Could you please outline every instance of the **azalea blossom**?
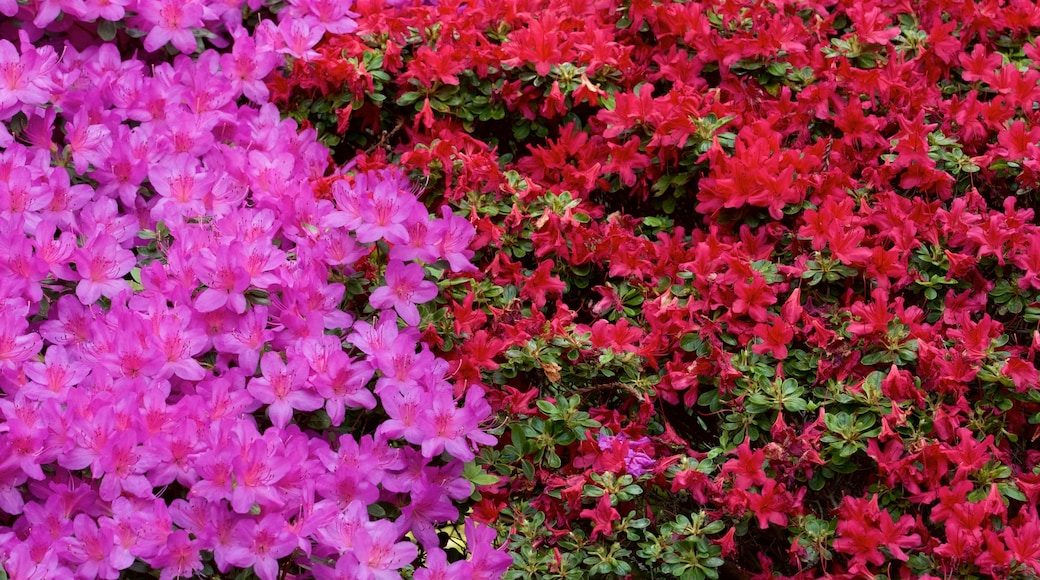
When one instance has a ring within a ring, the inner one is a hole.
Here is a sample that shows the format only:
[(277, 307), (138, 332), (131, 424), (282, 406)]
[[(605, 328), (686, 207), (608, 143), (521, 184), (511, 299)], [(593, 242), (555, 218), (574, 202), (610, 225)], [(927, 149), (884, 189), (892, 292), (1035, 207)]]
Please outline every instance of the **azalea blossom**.
[(385, 270), (386, 285), (378, 288), (373, 292), (370, 298), (370, 303), (373, 307), (381, 309), (393, 308), (408, 325), (417, 325), (421, 319), (416, 305), (427, 302), (435, 298), (438, 292), (436, 284), (425, 280), (425, 274), (421, 265), (412, 263), (406, 264), (392, 259)]

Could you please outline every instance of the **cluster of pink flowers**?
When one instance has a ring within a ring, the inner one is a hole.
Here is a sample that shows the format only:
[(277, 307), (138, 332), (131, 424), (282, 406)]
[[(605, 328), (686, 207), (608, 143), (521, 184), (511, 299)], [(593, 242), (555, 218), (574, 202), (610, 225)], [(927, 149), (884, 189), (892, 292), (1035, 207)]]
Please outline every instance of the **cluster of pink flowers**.
[[(264, 78), (289, 56), (300, 59), (325, 31), (350, 32), (350, 3), (312, 0), (292, 4), (280, 13), (280, 23), (262, 22), (253, 35), (242, 27), (239, 3), (168, 0), (0, 0), (0, 112), (0, 565), (10, 578), (115, 578), (133, 565), (161, 570), (162, 579), (249, 568), (262, 580), (289, 577), (388, 579), (415, 565), (414, 578), (499, 578), (512, 559), (492, 545), (493, 531), (466, 521), (467, 558), (450, 563), (435, 529), (461, 518), (457, 503), (470, 497), (474, 487), (462, 474), (478, 445), (496, 441), (480, 427), (492, 410), (477, 387), (460, 394), (448, 380), (448, 365), (419, 340), (420, 307), (439, 292), (423, 265), (441, 261), (454, 272), (469, 269), (471, 225), (449, 212), (433, 217), (401, 174), (391, 171), (354, 175), (331, 166), (326, 148), (268, 103)], [(200, 27), (224, 36), (226, 48), (147, 64), (100, 40), (80, 47), (65, 42), (72, 24), (124, 18), (150, 52), (167, 46), (194, 54)], [(343, 284), (363, 260), (375, 289), (360, 301)], [(331, 179), (336, 202), (315, 199), (315, 186)], [(390, 248), (386, 255), (369, 251), (378, 243)]]

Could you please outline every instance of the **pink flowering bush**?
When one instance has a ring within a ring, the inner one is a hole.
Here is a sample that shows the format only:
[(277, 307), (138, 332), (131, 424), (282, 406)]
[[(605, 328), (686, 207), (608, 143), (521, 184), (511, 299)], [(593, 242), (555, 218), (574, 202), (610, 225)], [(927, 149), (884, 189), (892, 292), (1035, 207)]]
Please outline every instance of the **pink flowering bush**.
[(273, 19), (257, 3), (150, 0), (0, 0), (0, 268), (0, 575), (14, 579), (123, 577), (132, 572), (162, 578), (227, 575), (263, 579), (499, 578), (512, 559), (492, 545), (495, 533), (462, 517), (481, 472), (473, 462), (478, 447), (497, 441), (481, 427), (492, 411), (479, 387), (461, 388), (448, 380), (448, 363), (431, 352), (418, 328), (443, 272), (472, 269), (466, 247), (474, 232), (467, 220), (427, 210), (408, 181), (397, 171), (359, 172), (332, 165), (327, 148), (268, 103), (264, 78), (288, 59), (303, 58), (325, 32), (350, 33), (350, 2), (292, 2)]

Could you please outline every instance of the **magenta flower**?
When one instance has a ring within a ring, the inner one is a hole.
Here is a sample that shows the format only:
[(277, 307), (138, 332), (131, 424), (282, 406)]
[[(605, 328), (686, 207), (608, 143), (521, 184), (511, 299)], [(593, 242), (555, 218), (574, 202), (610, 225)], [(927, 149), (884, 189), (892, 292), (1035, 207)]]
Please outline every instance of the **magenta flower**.
[(380, 490), (369, 478), (369, 474), (361, 469), (355, 469), (348, 466), (340, 466), (332, 473), (327, 473), (318, 477), (315, 489), (321, 496), (341, 507), (348, 506), (354, 502), (364, 505), (370, 505), (379, 500)]
[(464, 560), (451, 563), (447, 563), (447, 553), (437, 547), (426, 550), (425, 567), (414, 570), (414, 580), (454, 580), (460, 578), (472, 578), (472, 566), (470, 562)]
[[(8, 173), (7, 180), (0, 180), (0, 211), (5, 216), (13, 214), (15, 219), (24, 218), (29, 226), (33, 225), (32, 219), (37, 218), (36, 212), (47, 207), (53, 198), (53, 194), (50, 187), (44, 186), (40, 181), (33, 178), (32, 171), (27, 167), (13, 167)], [(17, 230), (23, 229), (19, 223)]]
[(415, 220), (407, 227), (408, 239), (406, 243), (395, 244), (390, 251), (390, 259), (404, 261), (419, 260), (429, 263), (435, 262), (439, 255), (431, 240), (430, 231), (434, 224), (425, 216), (420, 219)]
[(390, 311), (385, 311), (380, 314), (378, 323), (374, 326), (365, 321), (359, 320), (353, 326), (354, 332), (347, 336), (346, 340), (367, 355), (371, 357), (382, 351), (395, 342), (399, 335), (404, 335), (413, 345), (419, 341), (419, 335), (415, 327), (409, 327), (403, 330), (399, 330), (396, 315)]
[(477, 270), (470, 261), (474, 254), (469, 245), (475, 235), (475, 229), (469, 221), (452, 213), (451, 209), (447, 206), (441, 206), (442, 218), (434, 221), (429, 237), (436, 242), (436, 247), (440, 256), (448, 261), (450, 267), (453, 272), (472, 272)]
[(103, 124), (90, 123), (89, 114), (87, 108), (80, 108), (66, 126), (66, 140), (73, 159), (75, 172), (82, 174), (86, 172), (90, 166), (99, 167), (103, 165), (111, 153), (113, 142), (110, 130)]
[(325, 409), (333, 426), (338, 426), (344, 421), (346, 408), (374, 410), (376, 403), (375, 397), (365, 386), (374, 374), (373, 369), (366, 362), (355, 360), (342, 351), (338, 351), (330, 357), (326, 371), (315, 378), (315, 389), (325, 400)]
[(24, 35), (22, 55), (9, 40), (0, 39), (0, 119), (7, 119), (19, 110), (23, 104), (42, 105), (50, 100), (51, 72), (57, 61), (57, 55), (51, 46), (34, 50), (28, 42)]
[(0, 234), (0, 275), (9, 281), (8, 291), (13, 295), (22, 294), (37, 304), (43, 297), (43, 289), (41, 283), (49, 273), (49, 264), (33, 252), (33, 244), (22, 232), (14, 229), (7, 229), (9, 222), (0, 217), (0, 230), (7, 230)]
[(421, 265), (412, 263), (406, 265), (400, 261), (390, 260), (385, 273), (386, 285), (376, 289), (370, 296), (370, 303), (374, 308), (383, 309), (393, 308), (408, 325), (417, 326), (421, 320), (416, 304), (424, 303), (434, 299), (438, 293), (437, 285), (424, 279), (424, 271)]
[(401, 515), (395, 522), (403, 528), (407, 527), (426, 550), (440, 546), (436, 530), (436, 524), (453, 521), (458, 518), (458, 511), (443, 487), (430, 481), (424, 476), (410, 490), (410, 502), (402, 508)]
[(227, 558), (232, 565), (242, 568), (252, 567), (254, 572), (260, 580), (275, 580), (278, 576), (278, 560), (291, 554), (297, 546), (298, 539), (287, 526), (284, 518), (278, 514), (269, 514), (258, 522), (251, 519), (239, 521), (234, 527), (235, 544), (229, 551)]
[(418, 555), (418, 547), (410, 542), (398, 542), (400, 535), (399, 528), (396, 523), (385, 520), (378, 520), (367, 524), (354, 535), (353, 554), (358, 562), (358, 570), (360, 578), (371, 578), (375, 580), (390, 580), (401, 577), (395, 571), (411, 563)]
[(39, 334), (26, 332), (28, 325), (28, 303), (23, 300), (14, 300), (10, 301), (0, 301), (0, 369), (13, 368), (37, 355), (42, 347), (42, 340)]
[(167, 547), (152, 561), (155, 567), (161, 569), (160, 580), (171, 580), (175, 578), (189, 578), (194, 577), (196, 572), (200, 571), (203, 567), (199, 550), (186, 531), (182, 530), (175, 530), (167, 539)]
[(268, 405), (268, 415), (275, 426), (285, 428), (292, 417), (293, 410), (312, 411), (322, 407), (325, 401), (306, 386), (309, 369), (307, 360), (301, 356), (291, 356), (287, 365), (277, 353), (268, 351), (261, 360), (262, 377), (253, 379), (249, 382), (248, 391), (260, 402)]
[[(98, 465), (104, 473), (99, 490), (99, 494), (102, 500), (111, 501), (124, 492), (140, 498), (152, 497), (152, 486), (144, 474), (158, 464), (158, 457), (146, 448), (136, 443), (136, 432), (117, 431), (114, 435), (100, 451)], [(101, 473), (95, 473), (96, 478)]]
[(128, 551), (116, 548), (113, 532), (105, 528), (99, 529), (94, 519), (85, 514), (79, 514), (74, 521), (75, 537), (68, 540), (67, 553), (71, 562), (77, 563), (76, 576), (80, 578), (100, 578), (114, 580), (120, 576), (119, 571), (130, 567), (135, 559)]
[(246, 514), (257, 504), (263, 507), (278, 508), (284, 506), (284, 500), (276, 487), (279, 482), (290, 470), (292, 466), (291, 462), (285, 461), (275, 455), (278, 451), (277, 447), (273, 448), (263, 439), (257, 438), (246, 445), (241, 454), (233, 460), (235, 486), (232, 492), (231, 505), (235, 513)]
[(376, 368), (384, 375), (379, 378), (375, 387), (376, 393), (380, 394), (393, 387), (404, 390), (418, 387), (420, 380), (425, 376), (430, 374), (435, 358), (425, 345), (419, 353), (415, 352), (416, 342), (405, 335), (399, 335), (393, 342), (377, 352), (373, 358)]
[(198, 255), (194, 265), (200, 280), (208, 287), (200, 293), (195, 302), (195, 308), (200, 312), (210, 312), (222, 307), (227, 306), (240, 315), (246, 311), (247, 304), (244, 293), (250, 287), (250, 277), (243, 265), (245, 258), (243, 245), (236, 241), (220, 249), (219, 255), (205, 247)]
[(237, 318), (237, 327), (232, 331), (220, 334), (214, 337), (213, 341), (216, 348), (222, 352), (237, 354), (239, 366), (250, 373), (255, 372), (263, 346), (273, 338), (274, 332), (267, 328), (269, 311), (266, 306), (258, 305), (251, 308), (242, 316)]
[(406, 243), (409, 237), (406, 224), (413, 211), (414, 198), (401, 193), (397, 180), (376, 181), (370, 197), (360, 196), (360, 210), (362, 221), (355, 233), (361, 243), (371, 243), (383, 238), (392, 243)]
[(86, 0), (83, 4), (83, 13), (81, 18), (86, 22), (90, 22), (100, 19), (116, 22), (122, 20), (125, 15), (125, 8), (132, 4), (132, 0)]
[(352, 4), (352, 0), (304, 0), (300, 3), (306, 8), (306, 15), (316, 23), (318, 27), (324, 28), (327, 32), (338, 35), (348, 34), (357, 30), (357, 22), (353, 19), (360, 15), (349, 10)]
[(271, 48), (255, 41), (244, 28), (233, 29), (234, 42), (231, 53), (225, 53), (220, 56), (222, 70), (230, 76), (233, 82), (240, 83), (244, 96), (255, 103), (262, 103), (268, 100), (269, 91), (263, 79), (279, 65), (280, 58)]
[(194, 53), (198, 47), (192, 27), (202, 27), (203, 8), (198, 2), (177, 0), (142, 0), (138, 5), (138, 13), (147, 24), (143, 28), (149, 31), (143, 45), (146, 51), (155, 52), (170, 42), (181, 52), (189, 54)]
[(197, 381), (205, 377), (206, 371), (194, 357), (206, 349), (207, 338), (203, 331), (195, 325), (190, 324), (190, 313), (186, 307), (180, 306), (177, 312), (162, 312), (153, 317), (153, 324), (156, 328), (156, 334), (166, 360), (160, 376), (164, 378), (175, 375), (183, 379)]
[(459, 408), (448, 389), (437, 391), (432, 398), (432, 404), (425, 407), (417, 422), (423, 433), (421, 445), (423, 455), (428, 458), (434, 458), (444, 450), (461, 461), (471, 461), (474, 457), (467, 438), (478, 444), (494, 444), (496, 438), (480, 430), (479, 424), (491, 411), (490, 407), (483, 398), (483, 391), (478, 387), (472, 387), (466, 392), (465, 405)]
[(295, 58), (307, 61), (319, 58), (321, 54), (312, 49), (321, 39), (325, 30), (319, 26), (313, 26), (311, 22), (301, 19), (288, 19), (280, 22), (278, 26), (283, 46), (277, 49), (278, 53), (287, 54)]
[(423, 398), (424, 393), (418, 387), (403, 391), (396, 389), (391, 389), (387, 392), (380, 394), (380, 399), (389, 418), (377, 428), (377, 435), (382, 435), (389, 439), (403, 439), (414, 444), (421, 444), (425, 436), (424, 432), (418, 425), (421, 410), (425, 405)]
[(119, 292), (130, 289), (129, 283), (122, 277), (128, 274), (136, 263), (136, 259), (133, 253), (120, 247), (115, 238), (107, 234), (101, 234), (88, 240), (87, 245), (73, 251), (72, 258), (77, 274), (80, 278), (76, 288), (76, 294), (84, 305), (94, 304), (101, 295), (113, 299)]
[(150, 169), (148, 175), (153, 188), (161, 197), (151, 210), (151, 219), (172, 223), (180, 220), (194, 217), (204, 212), (203, 197), (205, 193), (211, 190), (216, 178), (200, 168), (195, 157), (186, 153), (181, 153)]
[(475, 580), (497, 580), (504, 574), (513, 563), (513, 559), (505, 549), (505, 545), (497, 549), (492, 545), (497, 534), (493, 528), (475, 523), (472, 519), (467, 519), (464, 526), (464, 532), (471, 555), (470, 560), (473, 568), (471, 578)]

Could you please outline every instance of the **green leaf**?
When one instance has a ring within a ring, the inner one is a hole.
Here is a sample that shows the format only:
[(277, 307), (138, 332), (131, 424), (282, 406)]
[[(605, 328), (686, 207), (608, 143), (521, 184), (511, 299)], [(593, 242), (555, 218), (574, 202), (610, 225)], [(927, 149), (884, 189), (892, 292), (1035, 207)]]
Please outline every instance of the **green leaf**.
[(680, 348), (687, 352), (692, 352), (696, 350), (701, 346), (702, 342), (698, 335), (693, 333), (689, 333), (682, 336), (680, 340)]
[(499, 477), (488, 473), (480, 466), (473, 462), (465, 463), (463, 477), (476, 486), (492, 485), (499, 482)]
[(534, 466), (531, 462), (527, 460), (523, 460), (521, 463), (522, 470), (525, 477), (527, 481), (534, 482), (535, 480), (535, 470)]
[(117, 24), (118, 23), (102, 19), (98, 21), (97, 28), (98, 35), (104, 42), (110, 42), (115, 39), (118, 31)]
[(785, 399), (784, 403), (784, 407), (787, 411), (794, 412), (802, 412), (808, 410), (808, 405), (805, 399), (798, 397), (791, 399)]

